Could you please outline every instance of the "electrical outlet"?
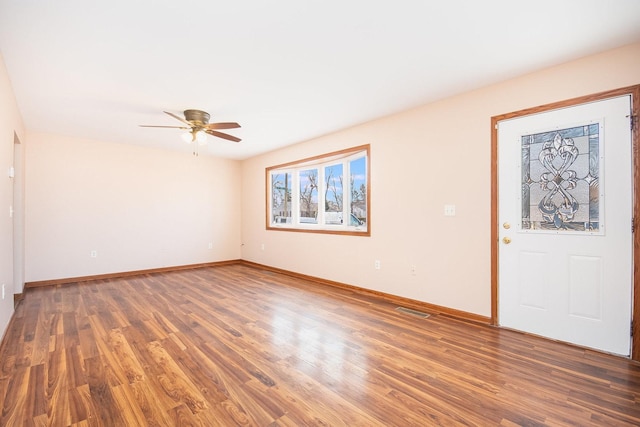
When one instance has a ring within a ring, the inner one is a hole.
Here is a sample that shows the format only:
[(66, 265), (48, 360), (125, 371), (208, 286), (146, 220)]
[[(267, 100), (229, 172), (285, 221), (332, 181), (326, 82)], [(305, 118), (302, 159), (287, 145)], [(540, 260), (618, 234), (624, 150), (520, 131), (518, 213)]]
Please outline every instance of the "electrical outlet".
[(447, 216), (455, 216), (456, 214), (456, 206), (454, 205), (444, 205), (444, 215)]
[(413, 263), (410, 267), (410, 271), (411, 275), (415, 276), (416, 274), (416, 265), (413, 265)]
[(265, 245), (263, 242), (261, 245), (261, 250), (264, 251), (265, 249)]
[(208, 249), (212, 249), (213, 248), (213, 244), (211, 241), (208, 245)]
[(96, 250), (92, 250), (90, 253), (90, 255), (92, 258), (96, 258), (97, 256), (97, 252)]
[(374, 264), (374, 268), (377, 270), (380, 270), (381, 268), (381, 261), (379, 260), (375, 260)]

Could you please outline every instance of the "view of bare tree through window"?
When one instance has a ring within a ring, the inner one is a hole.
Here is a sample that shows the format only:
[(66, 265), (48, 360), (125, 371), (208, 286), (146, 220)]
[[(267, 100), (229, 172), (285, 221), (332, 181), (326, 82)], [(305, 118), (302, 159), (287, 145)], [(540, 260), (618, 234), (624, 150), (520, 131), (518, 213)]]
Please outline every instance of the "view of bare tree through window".
[(311, 231), (316, 226), (320, 232), (329, 230), (336, 232), (341, 230), (369, 234), (368, 223), (368, 146), (328, 154), (325, 161), (322, 156), (307, 161), (300, 161), (300, 166), (292, 163), (280, 168), (267, 168), (269, 211), (268, 227), (274, 226), (280, 228), (301, 228)]
[(339, 219), (339, 214), (343, 212), (344, 199), (343, 184), (343, 165), (341, 164), (334, 165), (325, 167), (325, 213), (332, 213), (327, 216), (327, 223), (340, 223)]
[(367, 218), (367, 191), (366, 168), (366, 158), (362, 157), (350, 162), (350, 167), (351, 173), (350, 177), (351, 199), (351, 214), (353, 215), (361, 221), (366, 222)]
[(300, 171), (299, 189), (300, 187), (300, 222), (309, 223), (317, 223), (318, 201), (318, 169), (311, 169), (309, 170)]
[(273, 216), (272, 221), (276, 221), (276, 218), (282, 219), (291, 218), (291, 211), (292, 180), (291, 173), (274, 173), (271, 178), (272, 185), (271, 198)]

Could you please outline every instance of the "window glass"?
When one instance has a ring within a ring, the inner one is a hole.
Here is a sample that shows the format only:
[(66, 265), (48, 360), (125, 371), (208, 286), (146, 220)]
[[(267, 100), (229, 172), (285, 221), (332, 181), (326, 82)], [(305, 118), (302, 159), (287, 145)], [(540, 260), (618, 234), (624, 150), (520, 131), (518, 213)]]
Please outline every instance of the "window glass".
[(271, 221), (274, 223), (290, 223), (291, 218), (292, 204), (291, 196), (292, 194), (292, 174), (289, 172), (277, 172), (271, 174)]
[(353, 217), (361, 221), (366, 221), (367, 217), (367, 187), (366, 158), (363, 157), (350, 161), (350, 180), (351, 196), (350, 211)]
[(278, 230), (370, 236), (370, 219), (369, 146), (365, 145), (268, 168), (266, 169), (267, 185), (267, 229)]
[(318, 203), (318, 169), (310, 169), (308, 170), (304, 170), (299, 173), (299, 192), (300, 208), (299, 212), (300, 216), (300, 223), (311, 224), (317, 223)]
[(343, 223), (344, 198), (343, 185), (343, 163), (333, 165), (324, 167), (324, 195), (325, 217), (325, 224), (337, 225)]

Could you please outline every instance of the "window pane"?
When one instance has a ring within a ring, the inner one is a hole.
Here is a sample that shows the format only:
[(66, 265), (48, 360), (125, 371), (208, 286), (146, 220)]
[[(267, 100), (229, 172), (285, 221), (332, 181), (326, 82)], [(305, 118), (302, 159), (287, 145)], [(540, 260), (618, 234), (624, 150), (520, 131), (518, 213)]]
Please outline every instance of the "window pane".
[(271, 223), (291, 223), (291, 208), (292, 180), (291, 173), (275, 173), (271, 175), (272, 191), (271, 191), (272, 199), (271, 203), (272, 209)]
[(335, 165), (324, 167), (325, 175), (324, 191), (325, 197), (325, 224), (332, 225), (338, 225), (343, 223), (343, 178), (343, 164), (339, 164)]
[(366, 156), (350, 161), (350, 170), (351, 174), (350, 178), (351, 192), (351, 225), (359, 225), (358, 220), (365, 224), (367, 221), (367, 183), (366, 160)]
[(318, 169), (308, 169), (300, 172), (300, 180), (299, 184), (300, 192), (300, 222), (317, 224), (318, 200)]

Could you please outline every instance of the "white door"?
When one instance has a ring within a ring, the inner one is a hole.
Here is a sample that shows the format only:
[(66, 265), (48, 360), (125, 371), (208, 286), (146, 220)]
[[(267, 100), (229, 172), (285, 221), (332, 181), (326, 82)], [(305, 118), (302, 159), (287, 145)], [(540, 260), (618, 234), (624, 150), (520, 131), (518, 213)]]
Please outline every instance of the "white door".
[(630, 332), (632, 285), (632, 156), (630, 123), (631, 95), (614, 98), (516, 118), (498, 122), (499, 265), (498, 282), (498, 322), (502, 326), (620, 355), (630, 355), (631, 336)]

